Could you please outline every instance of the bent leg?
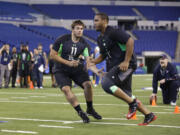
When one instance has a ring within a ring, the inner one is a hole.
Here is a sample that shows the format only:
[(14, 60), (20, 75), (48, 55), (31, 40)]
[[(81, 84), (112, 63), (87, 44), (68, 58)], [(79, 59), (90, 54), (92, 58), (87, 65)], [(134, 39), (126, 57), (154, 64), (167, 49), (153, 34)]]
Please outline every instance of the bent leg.
[(92, 101), (93, 99), (93, 93), (92, 86), (90, 81), (86, 81), (82, 84), (84, 88), (84, 94), (87, 102), (88, 101)]
[(75, 106), (79, 105), (78, 101), (75, 95), (74, 94), (71, 90), (70, 86), (64, 86), (62, 89), (62, 91), (66, 97), (67, 101), (74, 107), (77, 107)]

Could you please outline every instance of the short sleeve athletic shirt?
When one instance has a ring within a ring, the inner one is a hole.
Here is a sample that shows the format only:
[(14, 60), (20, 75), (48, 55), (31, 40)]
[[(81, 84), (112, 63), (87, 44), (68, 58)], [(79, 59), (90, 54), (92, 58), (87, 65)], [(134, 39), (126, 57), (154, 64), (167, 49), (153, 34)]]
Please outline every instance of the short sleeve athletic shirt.
[[(62, 57), (62, 58), (70, 61), (74, 60), (78, 60), (80, 55), (82, 55), (86, 57), (87, 56), (89, 56), (90, 48), (90, 47), (87, 43), (82, 37), (79, 42), (75, 43), (73, 42), (71, 38), (71, 34), (67, 34), (67, 35), (62, 36), (58, 38), (55, 42), (53, 46), (53, 49), (58, 52), (58, 55)], [(69, 70), (71, 71), (75, 69), (74, 67), (70, 67), (61, 63), (57, 62), (55, 62), (55, 72), (58, 71), (69, 71)], [(83, 63), (79, 63), (81, 64), (76, 68), (81, 68), (83, 67)]]
[[(100, 49), (100, 54), (102, 54), (105, 59), (106, 57), (107, 71), (108, 71), (113, 67), (120, 64), (120, 63), (124, 61), (126, 52), (126, 44), (128, 40), (130, 37), (127, 33), (119, 29), (114, 29), (113, 27), (109, 26), (108, 26), (105, 31), (104, 35), (100, 35), (97, 40), (98, 45)], [(137, 65), (136, 62), (136, 57), (134, 52), (130, 61), (129, 68), (131, 68), (136, 69)]]

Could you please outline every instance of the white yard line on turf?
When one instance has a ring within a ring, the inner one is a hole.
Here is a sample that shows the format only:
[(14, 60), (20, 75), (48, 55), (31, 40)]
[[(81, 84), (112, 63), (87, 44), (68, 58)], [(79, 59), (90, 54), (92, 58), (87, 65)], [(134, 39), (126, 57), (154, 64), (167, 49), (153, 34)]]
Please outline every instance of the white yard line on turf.
[[(138, 124), (134, 124), (122, 123), (116, 123), (102, 122), (91, 122), (92, 124), (105, 125), (115, 125), (128, 126), (138, 126)], [(154, 127), (165, 128), (178, 128), (179, 130), (180, 126), (176, 126), (164, 125), (150, 125), (152, 124), (146, 126), (150, 127)]]
[(1, 132), (13, 133), (17, 133), (30, 134), (37, 134), (39, 132), (28, 131), (14, 130), (9, 130), (3, 129), (1, 130), (0, 131)]
[(28, 99), (28, 97), (11, 97), (9, 98), (16, 99)]
[(7, 98), (0, 98), (0, 100), (10, 100)]
[(71, 128), (75, 128), (74, 127), (64, 126), (60, 126), (48, 125), (39, 125), (39, 127), (54, 128), (69, 128), (67, 129)]
[[(50, 120), (34, 119), (18, 118), (12, 118), (0, 117), (0, 119), (13, 120), (17, 120), (32, 121), (38, 121), (39, 123), (39, 121), (43, 122), (41, 121), (48, 122), (61, 122), (65, 124), (71, 124), (78, 123), (82, 123), (82, 121), (72, 121), (56, 120)], [(115, 122), (104, 122), (98, 121), (100, 122), (90, 122), (90, 124), (105, 125), (113, 125), (128, 126), (138, 126), (138, 124), (121, 123)], [(165, 128), (176, 128), (180, 129), (180, 126), (164, 125), (150, 125), (152, 124), (146, 126), (150, 127)]]
[[(69, 103), (67, 102), (42, 102), (28, 101), (12, 101), (4, 100), (0, 100), (0, 102), (9, 103), (20, 103), (35, 104), (56, 104), (69, 105)], [(124, 104), (95, 104), (93, 105), (100, 106), (124, 106), (125, 107), (129, 105)], [(170, 108), (168, 109), (173, 108), (175, 107), (169, 106), (158, 106), (160, 105), (155, 106), (147, 105), (148, 107), (159, 108)], [(86, 103), (85, 103), (81, 103), (79, 104), (86, 105)]]
[(102, 118), (105, 120), (128, 120), (125, 118)]
[(46, 96), (29, 96), (32, 98), (46, 98)]
[(173, 109), (163, 109), (169, 111), (174, 111), (174, 107)]

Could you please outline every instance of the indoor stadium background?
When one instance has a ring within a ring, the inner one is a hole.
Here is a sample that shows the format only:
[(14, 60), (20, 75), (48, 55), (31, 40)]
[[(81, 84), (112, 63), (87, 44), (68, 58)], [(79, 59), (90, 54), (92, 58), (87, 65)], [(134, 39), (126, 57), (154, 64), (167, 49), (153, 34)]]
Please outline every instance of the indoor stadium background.
[(136, 74), (152, 73), (154, 66), (157, 62), (158, 59), (161, 54), (167, 54), (172, 62), (175, 62), (180, 73), (180, 68), (178, 62), (180, 62), (180, 33), (179, 35), (180, 27), (180, 2), (143, 1), (139, 2), (134, 1), (102, 0), (83, 0), (83, 2), (80, 0), (35, 0), (1, 0), (0, 5), (0, 46), (4, 43), (9, 43), (11, 47), (15, 46), (19, 48), (20, 43), (29, 44), (31, 52), (40, 42), (44, 46), (44, 50), (49, 54), (49, 44), (53, 43), (57, 37), (70, 32), (70, 25), (74, 19), (80, 19), (84, 21), (86, 25), (86, 29), (84, 32), (84, 37), (91, 46), (93, 52), (96, 45), (96, 41), (98, 34), (93, 28), (93, 18), (96, 12), (103, 12), (108, 14), (110, 18), (110, 25), (116, 27), (120, 27), (128, 32), (135, 40), (135, 51), (138, 57), (138, 66), (142, 65), (136, 70)]
[[(158, 92), (157, 106), (151, 106), (149, 103), (149, 97), (152, 93), (152, 72), (159, 58), (162, 54), (166, 54), (171, 61), (177, 65), (177, 69), (180, 74), (180, 0), (165, 0), (157, 1), (143, 0), (145, 1), (127, 0), (122, 1), (120, 0), (0, 0), (0, 47), (5, 43), (9, 43), (11, 48), (15, 46), (20, 49), (20, 43), (28, 44), (31, 51), (41, 43), (45, 52), (49, 53), (49, 45), (54, 42), (57, 37), (71, 32), (70, 26), (73, 20), (80, 19), (86, 24), (86, 28), (84, 32), (84, 37), (91, 46), (92, 54), (96, 45), (96, 41), (98, 34), (93, 27), (93, 18), (96, 12), (103, 12), (108, 14), (110, 18), (110, 25), (124, 29), (132, 36), (135, 41), (135, 50), (138, 60), (138, 68), (133, 76), (133, 93), (137, 98), (141, 100), (143, 104), (157, 115), (157, 120), (148, 126), (137, 126), (138, 123), (142, 122), (144, 118), (142, 114), (137, 111), (137, 119), (128, 121), (125, 117), (128, 111), (128, 106), (123, 102), (107, 94), (102, 90), (101, 86), (93, 87), (94, 93), (94, 105), (97, 111), (103, 116), (103, 120), (98, 121), (90, 117), (91, 121), (90, 124), (83, 124), (79, 117), (66, 100), (62, 92), (57, 88), (52, 88), (49, 74), (44, 76), (44, 89), (40, 90), (25, 88), (4, 88), (0, 89), (0, 135), (22, 135), (26, 134), (49, 135), (153, 135), (180, 135), (180, 114), (174, 114), (175, 110), (174, 106), (166, 105), (162, 104), (162, 99), (161, 92)], [(84, 92), (78, 87), (74, 87), (73, 91), (77, 96), (82, 108), (85, 110), (86, 106), (84, 96)], [(177, 103), (180, 107), (180, 99)]]

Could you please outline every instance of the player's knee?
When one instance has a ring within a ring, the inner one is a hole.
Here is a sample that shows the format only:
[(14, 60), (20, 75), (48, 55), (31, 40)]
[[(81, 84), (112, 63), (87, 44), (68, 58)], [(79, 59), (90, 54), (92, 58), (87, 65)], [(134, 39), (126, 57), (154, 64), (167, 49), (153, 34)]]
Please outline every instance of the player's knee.
[(110, 89), (111, 86), (110, 86), (106, 80), (103, 80), (101, 83), (102, 87), (105, 92), (109, 94), (113, 94), (113, 93)]
[(85, 90), (86, 89), (92, 89), (92, 86), (90, 82), (85, 82), (83, 86)]
[(71, 91), (69, 86), (65, 86), (61, 88), (62, 92), (66, 95), (69, 95), (67, 94)]

